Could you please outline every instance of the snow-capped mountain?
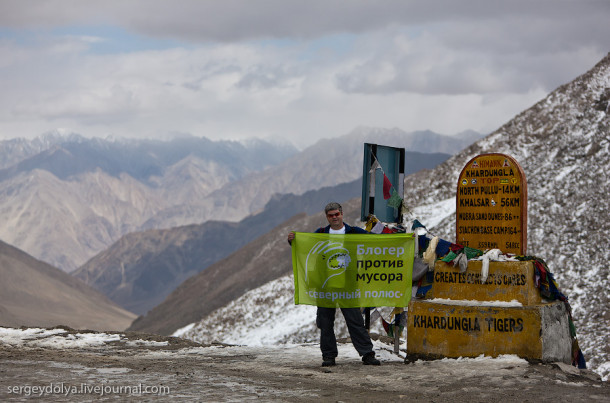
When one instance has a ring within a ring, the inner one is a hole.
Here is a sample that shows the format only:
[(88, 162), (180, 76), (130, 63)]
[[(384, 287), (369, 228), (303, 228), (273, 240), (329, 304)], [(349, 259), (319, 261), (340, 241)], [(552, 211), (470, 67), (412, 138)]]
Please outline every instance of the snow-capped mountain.
[(278, 164), (263, 171), (250, 174), (226, 184), (198, 201), (196, 206), (187, 205), (163, 210), (153, 216), (143, 225), (142, 229), (157, 228), (168, 228), (220, 218), (230, 221), (240, 221), (248, 215), (260, 211), (275, 194), (291, 194), (300, 195), (308, 191), (349, 182), (360, 179), (362, 170), (361, 157), (363, 150), (363, 142), (377, 143), (406, 148), (408, 155), (406, 169), (412, 171), (429, 167), (431, 159), (436, 161), (448, 154), (452, 154), (472, 143), (480, 134), (471, 131), (463, 133), (459, 136), (447, 136), (428, 131), (407, 132), (397, 129), (358, 127), (351, 132), (338, 138), (322, 140)]
[(4, 140), (0, 141), (0, 169), (8, 168), (26, 159), (34, 156), (59, 144), (69, 142), (76, 142), (85, 141), (85, 138), (75, 133), (59, 129), (42, 134), (42, 135), (30, 140), (23, 138), (16, 138), (8, 140)]
[(0, 239), (26, 251), (34, 256), (66, 271), (71, 271), (127, 233), (138, 230), (152, 217), (169, 209), (181, 208), (191, 212), (191, 222), (200, 222), (201, 201), (217, 189), (248, 174), (276, 164), (295, 153), (296, 149), (253, 140), (247, 147), (237, 142), (226, 141), (214, 142), (205, 138), (185, 137), (167, 141), (135, 140), (89, 139), (76, 135), (63, 135), (54, 133), (32, 140), (9, 140), (0, 142), (0, 155), (13, 163), (0, 171), (0, 217), (5, 224), (0, 227)]
[[(418, 172), (405, 179), (405, 200), (415, 214), (434, 234), (451, 241), (455, 241), (455, 196), (459, 172), (473, 156), (494, 152), (509, 154), (523, 167), (528, 183), (528, 254), (543, 258), (547, 263), (563, 293), (568, 297), (572, 308), (580, 346), (583, 350), (589, 366), (607, 379), (610, 374), (610, 349), (608, 325), (610, 321), (610, 271), (607, 264), (610, 259), (610, 206), (608, 202), (610, 161), (610, 54), (588, 72), (556, 90), (485, 138), (460, 152), (433, 170)], [(294, 311), (302, 308), (290, 306), (290, 260), (276, 262), (283, 270), (274, 269), (282, 276), (260, 289), (254, 290), (232, 304), (202, 315), (202, 320), (192, 323), (184, 321), (177, 327), (184, 336), (202, 341), (209, 340), (224, 341), (228, 336), (238, 343), (261, 339), (260, 333), (270, 328), (271, 339), (278, 342), (312, 337), (311, 323), (304, 323), (299, 327), (286, 325), (283, 332), (277, 325), (290, 322), (289, 317), (300, 318)], [(347, 216), (358, 217), (359, 199), (343, 205)], [(309, 216), (290, 227), (304, 230), (315, 228)], [(285, 233), (277, 233), (268, 244), (269, 249), (285, 242)], [(192, 280), (201, 283), (209, 272), (203, 272)], [(181, 305), (173, 305), (184, 311), (190, 307), (184, 298)], [(268, 291), (278, 289), (278, 295), (275, 299)], [(167, 301), (176, 302), (178, 297), (170, 294)], [(231, 264), (232, 256), (225, 260), (225, 264)], [(324, 217), (319, 216), (320, 226)]]

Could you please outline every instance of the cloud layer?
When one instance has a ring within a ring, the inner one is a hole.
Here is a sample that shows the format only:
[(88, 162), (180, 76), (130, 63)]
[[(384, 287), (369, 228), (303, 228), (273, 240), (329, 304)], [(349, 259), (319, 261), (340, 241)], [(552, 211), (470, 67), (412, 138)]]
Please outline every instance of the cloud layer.
[(469, 129), (491, 131), (556, 88), (588, 70), (608, 52), (610, 3), (606, 1), (350, 1), (172, 1), (107, 1), (94, 3), (58, 0), (41, 2), (0, 1), (0, 113), (0, 138), (31, 137), (61, 126), (88, 136), (160, 137), (177, 132), (212, 138), (282, 137), (304, 147), (318, 139), (341, 135), (359, 125), (401, 128), (405, 130), (428, 129), (450, 134)]

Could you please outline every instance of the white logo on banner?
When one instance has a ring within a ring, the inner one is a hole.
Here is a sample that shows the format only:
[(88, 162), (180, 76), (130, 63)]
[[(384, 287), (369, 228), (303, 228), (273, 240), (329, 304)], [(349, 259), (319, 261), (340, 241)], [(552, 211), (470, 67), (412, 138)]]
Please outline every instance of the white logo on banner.
[[(318, 255), (322, 254), (326, 261), (327, 268), (333, 273), (329, 275), (324, 282), (321, 288), (323, 289), (331, 278), (341, 275), (345, 272), (351, 261), (351, 258), (348, 250), (344, 248), (342, 243), (326, 240), (328, 241), (320, 241), (314, 245), (307, 255), (305, 271), (305, 280), (307, 283), (308, 276), (308, 272), (315, 269), (315, 263)], [(314, 258), (313, 268), (309, 268), (310, 257)], [(330, 253), (330, 256), (325, 256)]]

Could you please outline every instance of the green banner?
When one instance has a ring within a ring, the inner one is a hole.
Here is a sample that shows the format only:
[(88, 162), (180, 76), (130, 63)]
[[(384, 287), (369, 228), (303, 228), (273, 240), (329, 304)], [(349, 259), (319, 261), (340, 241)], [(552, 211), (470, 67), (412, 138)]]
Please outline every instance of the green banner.
[(412, 272), (414, 256), (414, 234), (360, 234), (338, 235), (315, 233), (297, 233), (292, 245), (292, 258), (295, 287), (295, 304), (315, 305), (322, 307), (377, 307), (381, 306), (398, 307), (407, 306), (411, 298)]

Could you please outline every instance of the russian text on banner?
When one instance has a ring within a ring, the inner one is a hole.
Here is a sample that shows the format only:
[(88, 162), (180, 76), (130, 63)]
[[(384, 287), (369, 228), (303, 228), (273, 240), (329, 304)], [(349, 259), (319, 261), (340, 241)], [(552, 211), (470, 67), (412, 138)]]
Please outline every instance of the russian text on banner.
[(411, 298), (412, 272), (414, 253), (414, 234), (408, 234), (359, 234), (339, 235), (315, 233), (297, 233), (292, 244), (292, 258), (295, 287), (295, 304), (303, 304), (324, 307), (377, 307), (381, 306), (398, 307), (407, 306)]

